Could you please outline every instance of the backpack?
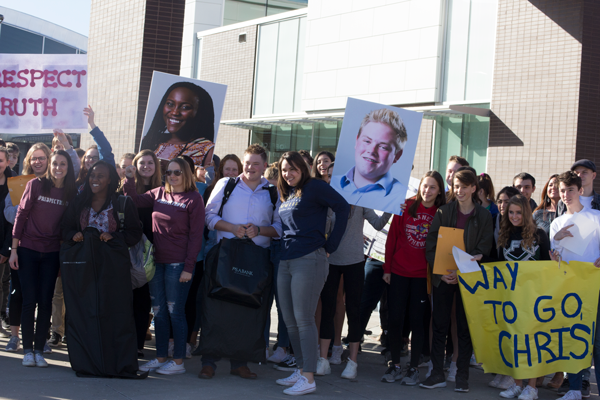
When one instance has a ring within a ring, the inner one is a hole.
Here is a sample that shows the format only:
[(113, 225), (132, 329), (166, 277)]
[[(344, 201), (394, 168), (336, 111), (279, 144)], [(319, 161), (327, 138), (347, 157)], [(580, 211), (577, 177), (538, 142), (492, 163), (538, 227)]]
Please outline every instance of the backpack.
[[(231, 194), (239, 181), (234, 178), (229, 178), (229, 179), (224, 189), (224, 193), (220, 209), (219, 210), (218, 215), (222, 218), (223, 208), (227, 202)], [(269, 191), (270, 197), (273, 209), (274, 210), (276, 209), (276, 205), (278, 197), (278, 193), (277, 189), (274, 185), (270, 184), (262, 188)]]
[[(129, 248), (131, 263), (131, 276), (133, 289), (141, 287), (152, 280), (155, 273), (154, 246), (143, 233), (141, 240), (136, 244)], [(125, 207), (128, 197), (126, 196), (119, 196), (119, 210), (118, 214), (120, 225), (120, 231), (123, 231), (125, 224)]]

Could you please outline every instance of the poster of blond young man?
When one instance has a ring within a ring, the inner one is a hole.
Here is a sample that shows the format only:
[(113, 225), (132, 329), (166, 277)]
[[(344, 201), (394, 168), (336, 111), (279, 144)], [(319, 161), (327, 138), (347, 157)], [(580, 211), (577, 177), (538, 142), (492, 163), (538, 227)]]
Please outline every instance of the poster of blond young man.
[(404, 201), (407, 191), (421, 122), (423, 114), (397, 108), (349, 98), (339, 141), (331, 184), (350, 204), (397, 214), (401, 213), (400, 206)]

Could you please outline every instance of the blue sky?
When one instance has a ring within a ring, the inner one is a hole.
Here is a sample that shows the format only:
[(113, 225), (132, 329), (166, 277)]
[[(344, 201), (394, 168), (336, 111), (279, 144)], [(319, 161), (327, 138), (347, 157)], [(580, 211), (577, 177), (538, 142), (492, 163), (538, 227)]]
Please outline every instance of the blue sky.
[(15, 0), (0, 0), (0, 6), (11, 8), (15, 10), (29, 14), (56, 24), (81, 34), (88, 36), (89, 30), (90, 10), (91, 0)]

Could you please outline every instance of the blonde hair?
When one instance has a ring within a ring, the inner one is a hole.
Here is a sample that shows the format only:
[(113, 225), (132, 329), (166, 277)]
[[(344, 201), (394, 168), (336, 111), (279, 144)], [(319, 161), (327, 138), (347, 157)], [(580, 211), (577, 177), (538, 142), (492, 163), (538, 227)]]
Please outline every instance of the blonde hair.
[[(183, 184), (184, 188), (184, 192), (194, 191), (198, 191), (189, 165), (184, 159), (180, 158), (176, 158), (168, 162), (170, 163), (176, 163), (180, 168), (182, 172)], [(168, 178), (165, 181), (165, 192), (173, 194), (173, 188), (170, 184)]]
[(145, 186), (143, 181), (143, 177), (140, 175), (139, 170), (137, 166), (137, 161), (142, 157), (147, 156), (151, 156), (155, 164), (155, 169), (154, 173), (150, 179), (151, 190), (162, 185), (161, 176), (161, 167), (158, 159), (154, 153), (150, 150), (145, 149), (139, 152), (133, 159), (132, 164), (137, 168), (134, 175), (136, 187), (136, 193), (141, 194), (146, 192)]
[(23, 171), (23, 175), (29, 175), (34, 173), (30, 161), (33, 153), (38, 150), (42, 150), (47, 158), (48, 165), (50, 165), (50, 161), (49, 163), (51, 153), (49, 148), (43, 143), (37, 143), (31, 146), (26, 155), (24, 160)]
[(360, 137), (363, 128), (368, 124), (372, 122), (381, 123), (388, 125), (393, 130), (396, 135), (396, 153), (402, 150), (408, 139), (405, 125), (397, 112), (385, 108), (372, 111), (363, 118), (357, 137)]

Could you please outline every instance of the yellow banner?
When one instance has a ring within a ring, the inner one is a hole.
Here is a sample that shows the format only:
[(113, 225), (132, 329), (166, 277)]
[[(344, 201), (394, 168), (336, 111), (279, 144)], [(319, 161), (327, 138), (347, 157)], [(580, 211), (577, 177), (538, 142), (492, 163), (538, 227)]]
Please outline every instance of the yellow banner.
[(482, 272), (459, 274), (459, 283), (477, 361), (482, 363), (485, 372), (509, 375), (517, 379), (535, 378), (559, 371), (575, 373), (591, 365), (593, 341), (596, 324), (600, 285), (600, 270), (591, 263), (574, 262), (568, 263), (549, 261), (528, 261), (524, 262), (503, 262), (482, 264)]

